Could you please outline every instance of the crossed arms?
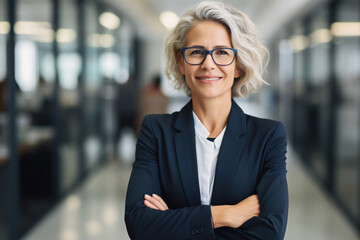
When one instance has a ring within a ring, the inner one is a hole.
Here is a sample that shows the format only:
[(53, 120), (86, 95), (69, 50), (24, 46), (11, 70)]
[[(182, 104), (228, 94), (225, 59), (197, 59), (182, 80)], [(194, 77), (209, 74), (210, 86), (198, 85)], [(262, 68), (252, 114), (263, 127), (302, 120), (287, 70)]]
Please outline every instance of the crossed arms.
[(270, 139), (267, 144), (267, 153), (263, 168), (264, 170), (256, 186), (256, 194), (248, 197), (234, 205), (222, 205), (214, 206), (204, 205), (190, 206), (178, 208), (169, 208), (162, 190), (157, 155), (157, 144), (149, 118), (145, 118), (137, 145), (136, 160), (133, 166), (133, 171), (129, 183), (126, 201), (125, 220), (129, 236), (133, 239), (239, 239), (265, 239), (278, 240), (283, 239), (286, 227), (288, 202), (286, 178), (285, 158), (286, 148), (286, 137), (284, 127), (280, 124), (274, 127)]

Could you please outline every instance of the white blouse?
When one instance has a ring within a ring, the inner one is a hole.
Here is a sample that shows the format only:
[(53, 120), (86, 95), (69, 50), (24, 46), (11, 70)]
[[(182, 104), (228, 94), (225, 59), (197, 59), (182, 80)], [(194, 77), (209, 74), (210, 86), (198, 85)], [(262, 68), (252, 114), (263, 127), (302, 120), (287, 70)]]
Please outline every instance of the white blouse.
[(213, 142), (207, 139), (210, 133), (208, 131), (193, 111), (195, 134), (196, 151), (198, 172), (199, 185), (202, 205), (210, 205), (215, 175), (216, 166), (219, 152), (222, 141), (226, 128), (226, 126)]

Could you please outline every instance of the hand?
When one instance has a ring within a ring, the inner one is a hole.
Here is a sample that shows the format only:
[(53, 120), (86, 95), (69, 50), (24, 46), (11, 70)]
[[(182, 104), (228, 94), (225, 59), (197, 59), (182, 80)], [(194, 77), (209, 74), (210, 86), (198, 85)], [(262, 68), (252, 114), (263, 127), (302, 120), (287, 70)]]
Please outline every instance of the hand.
[(258, 195), (252, 195), (240, 202), (235, 205), (229, 205), (213, 206), (211, 207), (213, 219), (215, 224), (215, 228), (227, 226), (228, 227), (237, 228), (241, 226), (245, 222), (255, 216), (258, 216), (260, 213), (260, 206), (259, 202)]
[(153, 209), (165, 211), (166, 210), (168, 210), (168, 206), (167, 205), (160, 196), (156, 195), (157, 194), (152, 194), (152, 196), (145, 194), (144, 198), (145, 198), (144, 202), (145, 206), (146, 206)]
[(260, 213), (260, 206), (259, 202), (258, 195), (252, 195), (237, 204), (233, 206), (230, 216), (231, 225), (230, 227), (238, 228), (239, 227), (245, 222), (255, 216), (258, 216)]

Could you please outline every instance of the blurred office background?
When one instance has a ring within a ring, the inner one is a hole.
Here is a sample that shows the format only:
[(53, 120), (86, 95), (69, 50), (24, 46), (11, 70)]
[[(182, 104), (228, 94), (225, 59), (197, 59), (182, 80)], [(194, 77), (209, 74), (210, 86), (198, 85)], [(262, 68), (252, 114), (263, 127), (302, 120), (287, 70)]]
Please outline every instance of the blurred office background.
[[(192, 0), (0, 0), (0, 239), (54, 239), (69, 240), (92, 239), (128, 239), (123, 219), (126, 188), (131, 169), (138, 126), (144, 112), (172, 112), (180, 109), (189, 99), (182, 93), (172, 90), (164, 75), (163, 40), (166, 33), (176, 22), (178, 17), (198, 1)], [(238, 103), (247, 113), (280, 120), (286, 125), (289, 139), (288, 170), (290, 201), (289, 223), (286, 239), (359, 239), (360, 231), (360, 0), (354, 0), (252, 0), (227, 0), (247, 14), (260, 28), (271, 54), (266, 79), (271, 84), (247, 99), (237, 99)]]

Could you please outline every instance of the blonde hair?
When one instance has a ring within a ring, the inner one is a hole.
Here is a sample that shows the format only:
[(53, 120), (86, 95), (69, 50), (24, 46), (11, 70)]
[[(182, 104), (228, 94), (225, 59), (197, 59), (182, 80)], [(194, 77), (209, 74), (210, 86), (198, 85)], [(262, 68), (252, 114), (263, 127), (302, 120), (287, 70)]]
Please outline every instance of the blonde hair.
[(185, 76), (181, 74), (177, 58), (182, 48), (186, 47), (186, 37), (189, 30), (196, 24), (203, 21), (211, 21), (219, 23), (225, 26), (228, 30), (230, 34), (233, 48), (237, 49), (236, 62), (236, 67), (240, 70), (241, 74), (239, 78), (235, 78), (232, 88), (232, 97), (246, 97), (251, 93), (256, 91), (265, 81), (262, 76), (264, 69), (268, 62), (269, 56), (268, 50), (262, 44), (256, 27), (246, 15), (237, 9), (231, 6), (221, 2), (202, 2), (194, 8), (186, 12), (182, 17), (177, 25), (168, 35), (165, 40), (165, 45), (166, 63), (165, 74), (170, 80), (173, 86), (177, 89), (182, 89), (189, 96), (191, 96), (191, 89), (186, 85)]

